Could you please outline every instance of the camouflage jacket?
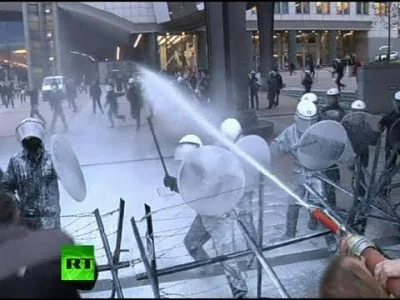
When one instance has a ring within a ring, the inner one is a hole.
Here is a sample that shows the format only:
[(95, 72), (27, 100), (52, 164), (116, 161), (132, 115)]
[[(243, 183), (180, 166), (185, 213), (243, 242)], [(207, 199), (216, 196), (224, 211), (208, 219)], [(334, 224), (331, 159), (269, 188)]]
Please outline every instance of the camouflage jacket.
[(20, 206), (22, 214), (46, 216), (47, 215), (60, 215), (60, 198), (57, 175), (50, 157), (50, 153), (45, 150), (34, 160), (28, 159), (26, 150), (23, 150), (11, 157), (6, 171), (2, 179), (2, 186), (6, 192), (14, 193), (17, 192), (20, 202)]

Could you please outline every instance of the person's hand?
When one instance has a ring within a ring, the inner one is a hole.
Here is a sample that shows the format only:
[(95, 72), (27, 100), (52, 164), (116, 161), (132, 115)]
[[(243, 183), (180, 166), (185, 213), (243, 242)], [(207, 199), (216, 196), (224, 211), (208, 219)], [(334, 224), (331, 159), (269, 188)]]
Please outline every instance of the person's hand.
[(398, 260), (385, 260), (379, 263), (375, 266), (374, 275), (376, 280), (380, 283), (382, 287), (386, 288), (387, 280), (392, 277), (400, 277), (400, 259), (396, 259)]
[(165, 176), (163, 182), (165, 187), (169, 188), (170, 190), (174, 192), (179, 193), (177, 183), (177, 179), (175, 177), (169, 176)]

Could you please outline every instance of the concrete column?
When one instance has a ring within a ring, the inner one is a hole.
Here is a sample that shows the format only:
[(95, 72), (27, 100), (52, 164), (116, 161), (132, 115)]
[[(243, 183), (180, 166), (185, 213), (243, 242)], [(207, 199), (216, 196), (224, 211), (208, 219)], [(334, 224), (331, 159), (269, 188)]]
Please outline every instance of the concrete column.
[(198, 33), (197, 31), (198, 37), (198, 43), (197, 54), (198, 52), (197, 59), (197, 63), (198, 69), (209, 69), (208, 60), (208, 55), (207, 50), (208, 52), (207, 43), (207, 35), (206, 31), (199, 31)]
[(23, 25), (24, 29), (24, 33), (25, 41), (27, 51), (28, 77), (28, 81), (29, 87), (31, 90), (34, 86), (33, 72), (32, 63), (31, 52), (30, 33), (29, 29), (28, 12), (28, 2), (22, 2)]
[(61, 34), (62, 30), (61, 31), (60, 17), (57, 2), (53, 2), (52, 6), (53, 14), (54, 36), (54, 43), (55, 51), (56, 57), (55, 55), (56, 67), (56, 74), (54, 75), (58, 75), (62, 76), (63, 74), (63, 65), (62, 61), (63, 59), (62, 38)]
[(283, 35), (282, 33), (277, 37), (278, 39), (279, 50), (278, 54), (279, 58), (278, 63), (278, 68), (280, 69), (284, 69), (284, 61), (283, 54), (284, 56), (283, 45)]
[(247, 38), (245, 14), (246, 6), (246, 2), (205, 2), (206, 20), (209, 59), (210, 63), (211, 91), (211, 97), (216, 103), (218, 108), (222, 109), (227, 113), (232, 113), (238, 110), (247, 109), (248, 105), (248, 60), (249, 54), (248, 43), (243, 43)]
[(296, 32), (292, 30), (291, 29), (288, 33), (288, 51), (289, 63), (292, 62), (296, 65), (297, 60), (296, 59), (297, 48), (296, 37)]
[(40, 29), (40, 42), (42, 54), (41, 58), (42, 62), (42, 66), (44, 73), (45, 74), (49, 74), (49, 59), (48, 61), (49, 53), (48, 48), (46, 27), (45, 8), (45, 3), (43, 2), (38, 2), (38, 10)]
[(328, 47), (329, 45), (328, 57), (329, 61), (326, 63), (331, 64), (335, 58), (337, 58), (337, 42), (336, 37), (337, 33), (334, 29), (333, 31), (329, 31), (328, 36)]
[(247, 31), (248, 36), (247, 39), (249, 46), (248, 44), (249, 50), (249, 71), (256, 71), (255, 68), (256, 68), (255, 63), (255, 57), (254, 59), (255, 54), (254, 43), (253, 39), (253, 35), (252, 31)]
[(150, 68), (158, 72), (161, 69), (160, 64), (160, 58), (157, 39), (157, 34), (155, 33), (148, 33), (147, 36), (147, 42), (148, 50), (147, 52), (148, 64)]
[(260, 51), (260, 74), (262, 78), (266, 78), (267, 74), (273, 69), (275, 64), (273, 56), (274, 48), (274, 41), (273, 37), (274, 31), (274, 2), (257, 2), (257, 15), (259, 35)]

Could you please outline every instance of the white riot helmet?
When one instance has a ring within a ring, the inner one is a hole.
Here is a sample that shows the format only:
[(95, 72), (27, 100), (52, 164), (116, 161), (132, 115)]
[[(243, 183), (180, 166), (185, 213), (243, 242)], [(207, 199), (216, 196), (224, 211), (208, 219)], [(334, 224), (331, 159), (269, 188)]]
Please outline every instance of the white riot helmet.
[(242, 132), (242, 127), (238, 120), (237, 120), (233, 118), (229, 118), (225, 120), (224, 120), (220, 126), (220, 129), (224, 136), (233, 141), (236, 141), (241, 134)]
[(352, 102), (351, 107), (352, 110), (362, 111), (366, 109), (366, 103), (361, 100), (356, 100)]
[(129, 84), (133, 84), (135, 81), (135, 79), (133, 78), (129, 78), (128, 82)]
[(313, 102), (309, 101), (300, 101), (297, 106), (296, 111), (295, 118), (297, 129), (299, 132), (304, 133), (306, 129), (307, 129), (312, 125), (317, 122), (318, 116), (318, 112), (317, 107)]
[(179, 161), (183, 161), (191, 152), (192, 151), (202, 146), (204, 144), (203, 143), (199, 137), (195, 135), (191, 134), (189, 134), (181, 138), (177, 147), (175, 150), (175, 160)]
[(106, 88), (107, 93), (108, 92), (113, 91), (113, 87), (110, 85), (109, 84)]
[(329, 96), (336, 96), (340, 95), (340, 93), (338, 89), (336, 88), (332, 88), (328, 90), (326, 94)]
[(394, 96), (394, 100), (399, 103), (400, 103), (400, 91), (399, 91), (395, 93)]
[(35, 118), (26, 118), (17, 126), (16, 131), (16, 137), (17, 139), (21, 144), (24, 139), (34, 137), (39, 139), (43, 142), (45, 135), (45, 127), (44, 123), (39, 120)]
[(179, 76), (177, 80), (178, 83), (182, 83), (184, 80), (184, 78), (180, 76)]
[(319, 99), (317, 95), (313, 93), (305, 93), (300, 99), (300, 101), (310, 101), (314, 103), (315, 104), (317, 104)]
[(306, 75), (310, 75), (311, 74), (309, 70), (305, 70), (304, 72)]

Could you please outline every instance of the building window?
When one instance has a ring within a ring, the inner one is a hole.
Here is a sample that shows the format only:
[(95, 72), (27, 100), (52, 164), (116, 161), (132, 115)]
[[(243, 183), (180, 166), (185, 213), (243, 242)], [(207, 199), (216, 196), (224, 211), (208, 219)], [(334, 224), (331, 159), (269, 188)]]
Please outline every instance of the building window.
[(310, 2), (295, 2), (296, 12), (298, 14), (309, 14), (310, 12)]
[(289, 13), (288, 4), (290, 3), (286, 2), (275, 2), (274, 6), (275, 14), (287, 14)]
[(379, 16), (383, 16), (388, 14), (388, 3), (382, 2), (375, 2), (374, 5), (375, 15)]
[(356, 13), (359, 15), (368, 15), (369, 13), (369, 2), (356, 2)]
[(330, 2), (316, 2), (316, 10), (317, 14), (330, 14)]
[(340, 15), (349, 15), (350, 13), (350, 2), (336, 2), (337, 10), (337, 14)]

